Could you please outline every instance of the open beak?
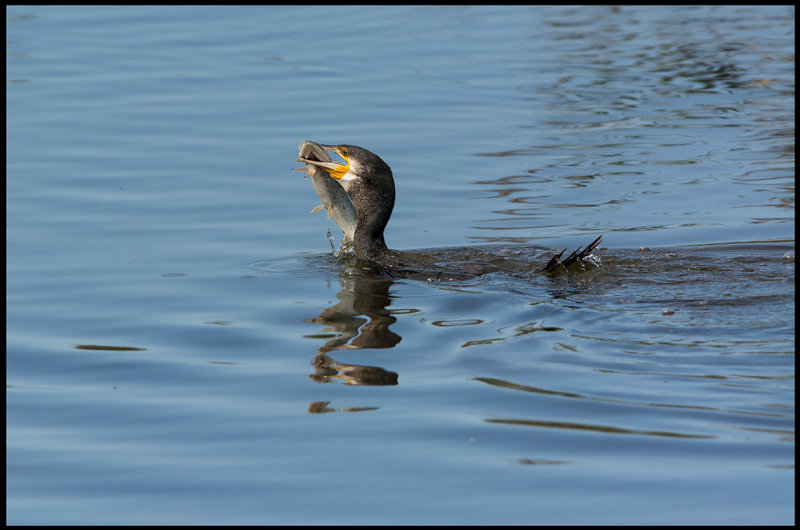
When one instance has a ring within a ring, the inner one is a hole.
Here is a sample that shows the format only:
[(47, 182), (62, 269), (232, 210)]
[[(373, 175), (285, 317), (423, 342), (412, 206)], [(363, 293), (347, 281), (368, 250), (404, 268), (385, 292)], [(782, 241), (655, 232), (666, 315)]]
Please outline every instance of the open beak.
[[(314, 165), (323, 169), (331, 175), (335, 179), (339, 180), (349, 171), (349, 162), (347, 157), (339, 146), (318, 144), (311, 142), (304, 142), (301, 146), (301, 155), (296, 161)], [(344, 159), (344, 163), (332, 162), (326, 152), (334, 152)], [(322, 161), (323, 157), (330, 161)]]

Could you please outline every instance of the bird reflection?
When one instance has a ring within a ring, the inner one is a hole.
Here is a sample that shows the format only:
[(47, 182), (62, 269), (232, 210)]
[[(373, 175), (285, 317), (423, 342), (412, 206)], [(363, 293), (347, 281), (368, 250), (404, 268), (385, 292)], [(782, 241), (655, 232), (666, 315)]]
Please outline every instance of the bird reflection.
[(340, 272), (341, 291), (337, 295), (338, 303), (324, 310), (318, 316), (306, 321), (327, 326), (323, 331), (334, 331), (336, 335), (319, 348), (311, 363), (316, 372), (308, 376), (313, 380), (319, 382), (339, 382), (351, 385), (396, 385), (398, 381), (398, 374), (376, 366), (368, 366), (339, 362), (328, 354), (336, 350), (374, 348), (392, 348), (401, 341), (401, 337), (388, 328), (398, 320), (387, 310), (392, 301), (388, 291), (393, 281), (368, 270), (345, 268)]
[(319, 382), (332, 382), (336, 380), (353, 385), (396, 385), (398, 381), (398, 374), (384, 369), (380, 367), (348, 364), (341, 363), (324, 354), (318, 354), (311, 363), (315, 368), (315, 373), (308, 376), (313, 380)]
[(313, 402), (307, 407), (307, 412), (311, 414), (317, 414), (333, 412), (356, 412), (373, 410), (377, 410), (377, 407), (351, 407), (337, 408), (329, 407), (330, 401), (321, 401), (319, 402)]

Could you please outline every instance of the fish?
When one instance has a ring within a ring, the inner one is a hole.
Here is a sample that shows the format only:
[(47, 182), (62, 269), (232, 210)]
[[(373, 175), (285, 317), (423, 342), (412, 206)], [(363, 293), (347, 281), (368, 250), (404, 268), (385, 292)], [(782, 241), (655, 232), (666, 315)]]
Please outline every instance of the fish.
[[(345, 241), (352, 243), (357, 223), (357, 215), (351, 199), (340, 183), (329, 175), (328, 172), (316, 165), (306, 162), (306, 167), (295, 170), (305, 172), (311, 179), (316, 193), (321, 201), (320, 205), (311, 210), (311, 213), (325, 209), (328, 213), (328, 219), (332, 218), (343, 232)], [(299, 145), (299, 156), (297, 161), (313, 160), (325, 162), (332, 162), (327, 150), (316, 143), (306, 140)]]

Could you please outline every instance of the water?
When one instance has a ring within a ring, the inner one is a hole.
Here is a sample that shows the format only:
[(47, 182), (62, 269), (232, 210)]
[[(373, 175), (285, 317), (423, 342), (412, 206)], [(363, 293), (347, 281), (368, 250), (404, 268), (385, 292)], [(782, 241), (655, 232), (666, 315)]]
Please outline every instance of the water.
[[(13, 524), (425, 524), (792, 524), (794, 520), (794, 7), (555, 7), (431, 6), (347, 7), (12, 6), (7, 10), (7, 522)], [(391, 164), (397, 180), (397, 205), (386, 234), (390, 247), (407, 250), (451, 247), (433, 255), (501, 262), (519, 272), (441, 284), (379, 278), (330, 252), (325, 214), (308, 214), (318, 203), (310, 182), (291, 170), (303, 139), (367, 146)], [(555, 249), (586, 244), (602, 232), (605, 246), (584, 272), (550, 275), (532, 273)]]

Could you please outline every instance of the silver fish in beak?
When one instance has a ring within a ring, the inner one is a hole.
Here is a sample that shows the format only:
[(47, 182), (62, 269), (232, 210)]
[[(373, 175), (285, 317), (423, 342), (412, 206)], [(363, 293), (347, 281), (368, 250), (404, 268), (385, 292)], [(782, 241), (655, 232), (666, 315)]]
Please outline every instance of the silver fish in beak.
[(345, 240), (352, 243), (357, 223), (357, 217), (355, 209), (351, 200), (339, 181), (331, 177), (330, 171), (335, 171), (341, 164), (333, 163), (327, 149), (316, 142), (306, 140), (300, 144), (298, 162), (306, 163), (306, 167), (295, 170), (305, 172), (312, 180), (315, 191), (321, 201), (321, 205), (313, 209), (312, 213), (326, 208), (328, 215), (328, 219), (332, 218), (344, 233)]

